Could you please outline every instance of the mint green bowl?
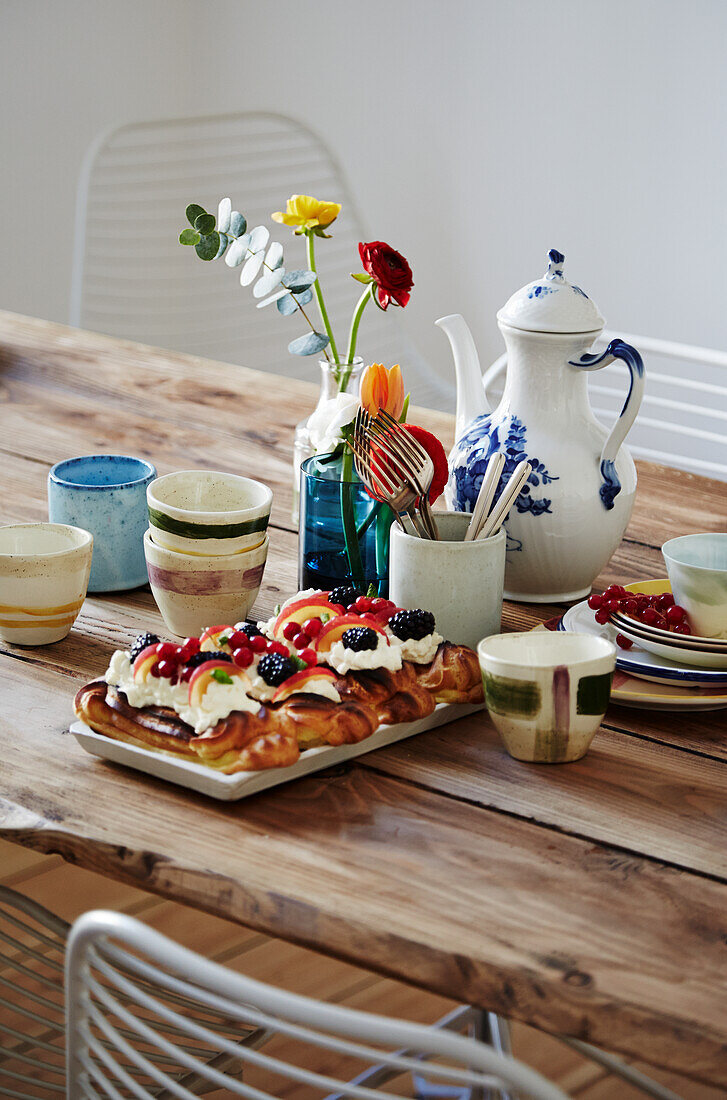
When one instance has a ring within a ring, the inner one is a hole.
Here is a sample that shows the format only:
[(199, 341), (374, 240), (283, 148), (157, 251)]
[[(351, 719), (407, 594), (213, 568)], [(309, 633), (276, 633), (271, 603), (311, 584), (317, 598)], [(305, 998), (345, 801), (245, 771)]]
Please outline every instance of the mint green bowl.
[(662, 550), (675, 602), (686, 609), (695, 635), (707, 638), (727, 638), (727, 533), (699, 533), (682, 536), (669, 540), (663, 545)]

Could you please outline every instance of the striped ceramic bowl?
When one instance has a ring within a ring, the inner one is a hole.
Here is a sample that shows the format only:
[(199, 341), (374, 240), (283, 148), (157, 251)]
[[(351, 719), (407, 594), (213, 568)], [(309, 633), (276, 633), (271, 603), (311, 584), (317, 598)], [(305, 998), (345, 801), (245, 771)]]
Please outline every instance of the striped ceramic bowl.
[(260, 546), (264, 540), (272, 503), (272, 491), (260, 482), (241, 476), (218, 471), (191, 470), (176, 472), (160, 477), (147, 487), (147, 499), (151, 536), (156, 544), (169, 550), (206, 556), (220, 556), (238, 553)]
[(5, 642), (21, 645), (43, 645), (61, 640), (68, 634), (79, 613), (87, 591), (93, 548), (93, 536), (87, 531), (70, 525), (50, 523), (30, 523), (0, 527), (0, 636)]
[(158, 545), (152, 538), (150, 529), (144, 536), (144, 549), (151, 590), (166, 624), (171, 632), (182, 637), (198, 635), (206, 627), (218, 624), (233, 624), (247, 616), (259, 592), (268, 552), (268, 536), (264, 534), (262, 543), (253, 549), (230, 555), (203, 556), (172, 551)]

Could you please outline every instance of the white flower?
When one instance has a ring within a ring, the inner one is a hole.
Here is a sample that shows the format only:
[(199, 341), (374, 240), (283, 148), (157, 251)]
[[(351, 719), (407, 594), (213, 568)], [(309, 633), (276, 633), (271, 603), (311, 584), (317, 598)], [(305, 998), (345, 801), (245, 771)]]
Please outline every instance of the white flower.
[(308, 420), (308, 427), (312, 446), (317, 454), (331, 453), (343, 441), (342, 429), (354, 420), (359, 404), (359, 399), (351, 394), (339, 393), (336, 397), (325, 402), (311, 414)]

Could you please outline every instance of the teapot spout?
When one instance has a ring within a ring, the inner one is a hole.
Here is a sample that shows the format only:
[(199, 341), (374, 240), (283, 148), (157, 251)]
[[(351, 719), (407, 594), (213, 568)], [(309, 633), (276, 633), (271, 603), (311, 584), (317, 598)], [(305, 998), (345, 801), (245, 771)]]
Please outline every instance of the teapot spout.
[(435, 324), (443, 330), (449, 339), (453, 354), (457, 388), (456, 411), (456, 439), (459, 439), (466, 427), (477, 417), (490, 412), (483, 386), (480, 364), (472, 334), (462, 315), (454, 314), (437, 319)]

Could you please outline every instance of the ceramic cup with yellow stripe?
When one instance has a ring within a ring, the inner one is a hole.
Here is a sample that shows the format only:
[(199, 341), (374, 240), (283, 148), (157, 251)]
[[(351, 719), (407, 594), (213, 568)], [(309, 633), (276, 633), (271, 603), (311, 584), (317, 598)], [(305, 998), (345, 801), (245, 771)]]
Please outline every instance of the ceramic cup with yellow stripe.
[(6, 642), (19, 645), (44, 645), (61, 640), (69, 633), (81, 608), (87, 591), (93, 548), (93, 536), (85, 530), (69, 525), (50, 523), (27, 523), (0, 527), (0, 638)]
[(264, 484), (242, 476), (217, 471), (187, 470), (162, 476), (148, 486), (147, 491), (150, 531), (154, 543), (163, 548), (185, 554), (205, 556), (225, 556), (255, 549), (264, 543), (272, 502), (272, 491)]

